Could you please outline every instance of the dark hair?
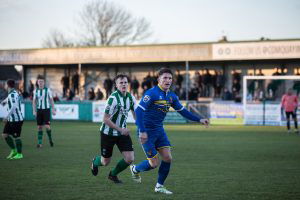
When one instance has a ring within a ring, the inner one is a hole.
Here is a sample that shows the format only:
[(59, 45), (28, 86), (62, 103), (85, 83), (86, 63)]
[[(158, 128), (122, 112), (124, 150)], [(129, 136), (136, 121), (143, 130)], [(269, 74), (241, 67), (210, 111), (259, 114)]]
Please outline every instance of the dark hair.
[(38, 75), (37, 78), (38, 79), (46, 80), (45, 79), (43, 75)]
[(173, 77), (173, 73), (171, 69), (167, 68), (163, 68), (159, 69), (159, 70), (157, 74), (158, 74), (158, 77), (165, 73), (168, 73), (172, 75)]
[(9, 79), (8, 81), (7, 79), (7, 84), (10, 88), (14, 88), (15, 86), (15, 81), (11, 79)]
[(114, 81), (113, 79), (115, 86), (116, 84), (117, 79), (122, 78), (120, 79), (127, 78), (128, 83), (130, 83), (130, 78), (125, 74), (118, 74), (114, 79)]

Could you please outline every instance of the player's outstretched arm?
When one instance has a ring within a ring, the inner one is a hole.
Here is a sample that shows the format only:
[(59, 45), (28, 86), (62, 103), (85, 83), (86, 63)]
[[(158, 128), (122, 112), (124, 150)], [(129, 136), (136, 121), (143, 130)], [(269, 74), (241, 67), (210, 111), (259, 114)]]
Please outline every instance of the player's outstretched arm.
[(209, 124), (209, 120), (204, 118), (201, 118), (195, 115), (186, 109), (184, 108), (181, 110), (177, 112), (187, 119), (193, 121), (198, 122), (206, 126), (210, 125)]

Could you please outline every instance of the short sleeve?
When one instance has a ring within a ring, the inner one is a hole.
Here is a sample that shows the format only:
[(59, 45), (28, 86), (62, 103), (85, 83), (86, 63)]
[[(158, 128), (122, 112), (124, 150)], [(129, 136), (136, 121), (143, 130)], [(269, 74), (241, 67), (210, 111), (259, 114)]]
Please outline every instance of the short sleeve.
[(114, 110), (117, 104), (116, 101), (117, 101), (115, 97), (111, 96), (110, 96), (107, 101), (106, 104), (105, 109), (105, 113), (111, 115), (114, 113)]
[(132, 94), (132, 102), (130, 108), (130, 110), (134, 111), (137, 107), (137, 104), (136, 99)]
[(53, 98), (52, 91), (51, 92), (50, 88), (48, 88), (48, 95), (50, 99)]

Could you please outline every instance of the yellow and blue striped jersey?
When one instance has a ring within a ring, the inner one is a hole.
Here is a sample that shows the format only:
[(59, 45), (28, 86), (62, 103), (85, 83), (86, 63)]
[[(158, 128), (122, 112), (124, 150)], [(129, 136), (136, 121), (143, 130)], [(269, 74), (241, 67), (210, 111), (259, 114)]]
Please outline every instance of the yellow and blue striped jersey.
[(170, 108), (171, 107), (175, 109), (173, 110), (180, 111), (184, 109), (184, 108), (179, 101), (178, 97), (174, 92), (170, 91), (165, 92), (158, 86), (156, 86), (146, 91), (138, 106), (139, 107), (143, 110), (144, 110), (143, 123), (146, 129), (150, 129), (149, 130), (158, 128), (163, 127), (163, 120), (165, 119), (166, 115)]

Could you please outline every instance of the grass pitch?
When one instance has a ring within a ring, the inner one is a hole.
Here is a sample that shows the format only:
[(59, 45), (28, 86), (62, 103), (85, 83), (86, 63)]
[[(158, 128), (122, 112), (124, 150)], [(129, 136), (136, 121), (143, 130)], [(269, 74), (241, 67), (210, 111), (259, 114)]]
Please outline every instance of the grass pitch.
[[(169, 176), (165, 184), (174, 194), (170, 196), (153, 193), (157, 175), (157, 169), (142, 174), (142, 184), (137, 184), (132, 181), (129, 169), (118, 175), (125, 184), (115, 185), (107, 179), (108, 172), (122, 156), (115, 147), (112, 163), (107, 167), (102, 167), (97, 177), (92, 176), (90, 172), (90, 165), (92, 157), (99, 152), (99, 124), (83, 122), (53, 122), (52, 129), (55, 146), (51, 148), (44, 132), (44, 145), (42, 149), (36, 149), (37, 132), (35, 122), (26, 121), (23, 126), (22, 136), (24, 160), (6, 160), (9, 150), (4, 140), (0, 141), (0, 200), (19, 199), (41, 200), (92, 199), (196, 199), (245, 200), (250, 199), (275, 200), (300, 199), (300, 137), (295, 134), (288, 135), (284, 127), (224, 126), (213, 126), (207, 129), (198, 125), (166, 125), (165, 127), (172, 145), (173, 162)], [(135, 126), (130, 126), (136, 154), (136, 164), (145, 158), (135, 136)], [(1, 123), (0, 128), (3, 131), (3, 123)]]

